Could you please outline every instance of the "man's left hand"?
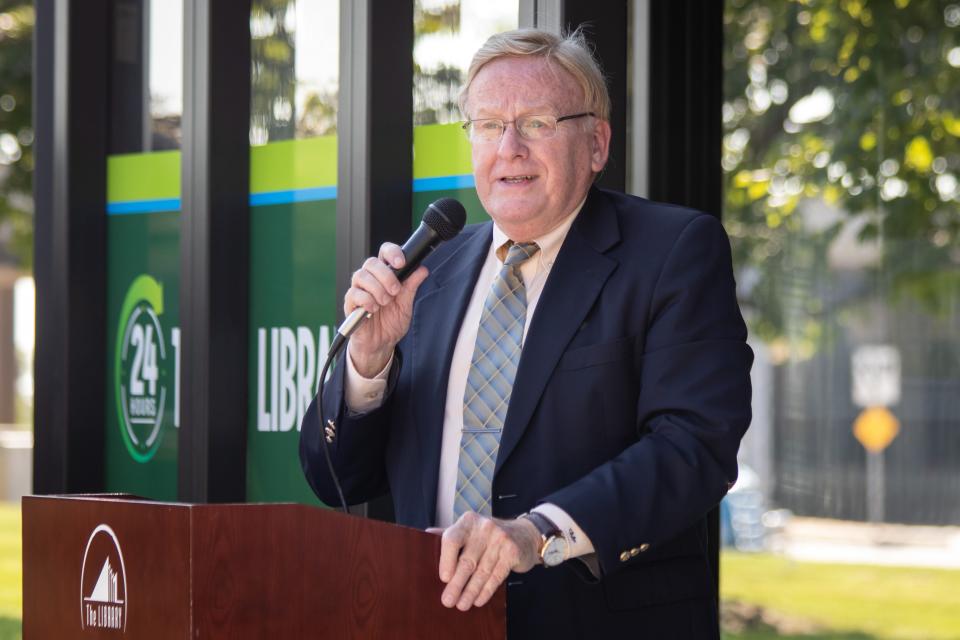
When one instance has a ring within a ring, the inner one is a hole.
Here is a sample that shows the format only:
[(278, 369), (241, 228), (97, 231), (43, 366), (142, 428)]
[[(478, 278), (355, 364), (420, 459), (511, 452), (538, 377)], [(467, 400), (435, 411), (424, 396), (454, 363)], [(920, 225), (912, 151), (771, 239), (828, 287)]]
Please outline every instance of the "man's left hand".
[(446, 529), (427, 529), (434, 533), (442, 533), (441, 552), (439, 567), (439, 578), (447, 585), (441, 597), (442, 604), (448, 608), (455, 606), (462, 611), (466, 611), (472, 606), (484, 606), (511, 572), (524, 573), (540, 561), (538, 554), (541, 538), (535, 526), (525, 518), (506, 520), (491, 518), (469, 512), (464, 514), (452, 525)]

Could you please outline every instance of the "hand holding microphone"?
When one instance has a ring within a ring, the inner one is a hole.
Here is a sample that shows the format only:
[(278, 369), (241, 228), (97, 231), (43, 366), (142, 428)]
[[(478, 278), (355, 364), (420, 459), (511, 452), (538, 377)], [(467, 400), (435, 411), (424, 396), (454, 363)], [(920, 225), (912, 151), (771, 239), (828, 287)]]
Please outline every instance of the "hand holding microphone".
[[(353, 273), (350, 288), (345, 295), (343, 308), (346, 316), (363, 319), (370, 315), (350, 336), (349, 353), (358, 372), (364, 377), (373, 378), (389, 361), (395, 346), (407, 332), (412, 315), (413, 300), (417, 289), (429, 274), (425, 266), (417, 267), (405, 281), (401, 282), (388, 264), (397, 269), (407, 265), (400, 246), (392, 243), (383, 243), (377, 257), (368, 258), (360, 269)], [(354, 315), (358, 310), (362, 315)]]
[(336, 344), (350, 337), (350, 356), (358, 372), (365, 377), (373, 377), (388, 363), (395, 347), (409, 329), (414, 297), (418, 288), (428, 275), (426, 268), (419, 265), (440, 242), (454, 238), (463, 228), (467, 216), (463, 206), (456, 200), (444, 197), (428, 206), (420, 226), (401, 248), (394, 243), (383, 243), (377, 257), (368, 258), (360, 269), (353, 273), (350, 288), (343, 299), (346, 319), (339, 329)]
[[(427, 269), (419, 265), (439, 243), (453, 238), (463, 229), (467, 215), (461, 203), (451, 198), (443, 198), (429, 205), (418, 228), (402, 247), (389, 243), (383, 244), (377, 258), (369, 258), (351, 278), (351, 286), (344, 298), (345, 321), (339, 327), (319, 376), (318, 396), (322, 399), (324, 382), (329, 367), (348, 338), (352, 337), (349, 355), (361, 376), (373, 377), (387, 365), (396, 345), (409, 329), (415, 292), (427, 275)], [(327, 438), (322, 435), (328, 426), (321, 401), (318, 416), (321, 443), (329, 473), (337, 490), (342, 509), (346, 514), (348, 507), (331, 456)]]

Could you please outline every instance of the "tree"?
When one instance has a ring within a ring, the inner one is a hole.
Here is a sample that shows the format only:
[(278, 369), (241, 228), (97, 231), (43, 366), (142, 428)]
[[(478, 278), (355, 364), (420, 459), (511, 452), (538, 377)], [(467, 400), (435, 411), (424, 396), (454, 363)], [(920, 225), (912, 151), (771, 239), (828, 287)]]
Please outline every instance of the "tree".
[(34, 163), (33, 150), (34, 135), (31, 120), (32, 37), (34, 21), (33, 2), (23, 0), (0, 0), (0, 261), (5, 257), (24, 269), (31, 269), (33, 249), (33, 218), (32, 179)]
[[(725, 222), (733, 242), (736, 263), (746, 270), (752, 329), (768, 341), (789, 334), (783, 300), (784, 278), (795, 276), (798, 265), (824, 269), (831, 243), (846, 231), (855, 230), (858, 242), (877, 251), (867, 269), (893, 300), (913, 299), (934, 315), (951, 309), (960, 293), (960, 91), (960, 5), (938, 0), (729, 0), (725, 14), (724, 129)], [(818, 325), (814, 308), (807, 329), (815, 341)]]

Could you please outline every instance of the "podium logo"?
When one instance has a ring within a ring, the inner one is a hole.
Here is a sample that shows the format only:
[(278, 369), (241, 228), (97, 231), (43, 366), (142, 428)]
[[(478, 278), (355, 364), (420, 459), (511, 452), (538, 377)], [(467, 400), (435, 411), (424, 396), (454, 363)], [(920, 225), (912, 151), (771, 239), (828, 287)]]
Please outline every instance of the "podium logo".
[(115, 352), (115, 392), (120, 430), (128, 452), (138, 462), (147, 462), (154, 456), (160, 446), (164, 413), (169, 394), (165, 384), (168, 355), (160, 319), (164, 311), (162, 286), (149, 275), (141, 275), (133, 281), (123, 301), (117, 331), (117, 342)]
[(100, 629), (122, 631), (126, 629), (127, 595), (125, 564), (117, 536), (107, 524), (99, 524), (89, 537), (84, 554), (81, 573), (81, 629)]

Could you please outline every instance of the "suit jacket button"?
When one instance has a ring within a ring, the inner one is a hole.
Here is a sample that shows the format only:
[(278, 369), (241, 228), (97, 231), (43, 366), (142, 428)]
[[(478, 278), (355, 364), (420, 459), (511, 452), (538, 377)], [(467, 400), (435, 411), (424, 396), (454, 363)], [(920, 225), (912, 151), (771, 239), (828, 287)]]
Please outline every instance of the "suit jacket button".
[(625, 562), (630, 559), (631, 556), (629, 551), (624, 551), (619, 555), (621, 562)]
[(630, 557), (634, 557), (638, 555), (640, 553), (640, 549), (638, 548), (632, 548), (629, 553)]
[(639, 550), (640, 552), (644, 552), (648, 550), (650, 548), (650, 544), (648, 543), (644, 543), (640, 545)]

